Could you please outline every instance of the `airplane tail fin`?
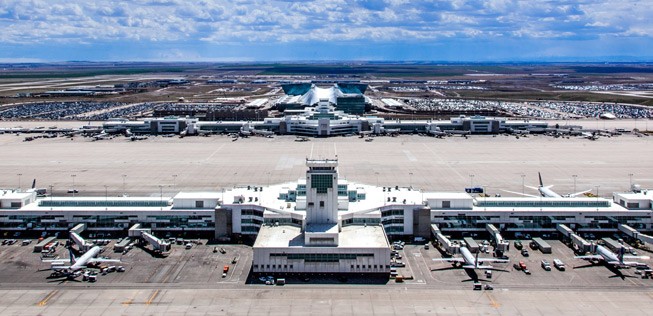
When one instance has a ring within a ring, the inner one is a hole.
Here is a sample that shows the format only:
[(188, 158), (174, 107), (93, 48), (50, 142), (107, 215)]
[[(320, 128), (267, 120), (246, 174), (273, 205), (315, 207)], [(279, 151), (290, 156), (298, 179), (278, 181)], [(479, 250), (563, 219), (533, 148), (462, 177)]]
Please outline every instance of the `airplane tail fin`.
[(76, 258), (72, 250), (72, 247), (69, 247), (69, 252), (71, 265), (75, 264), (76, 260)]
[(541, 174), (542, 173), (538, 172), (539, 181), (540, 185), (540, 187), (543, 187), (544, 186), (543, 183), (542, 179)]
[(480, 264), (479, 260), (479, 256), (480, 250), (476, 252), (475, 263), (476, 268), (479, 268), (479, 264)]
[(619, 251), (618, 256), (619, 262), (623, 262), (625, 252), (625, 248), (623, 247), (621, 247)]
[(31, 188), (34, 189), (36, 186), (36, 179), (33, 179), (32, 186)]

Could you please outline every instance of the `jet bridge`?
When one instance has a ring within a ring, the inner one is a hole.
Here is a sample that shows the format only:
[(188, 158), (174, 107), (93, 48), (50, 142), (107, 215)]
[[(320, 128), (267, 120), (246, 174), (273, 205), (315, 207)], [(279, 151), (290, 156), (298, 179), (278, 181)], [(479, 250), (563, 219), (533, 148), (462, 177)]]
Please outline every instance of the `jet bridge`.
[(637, 240), (642, 243), (646, 243), (653, 244), (653, 236), (646, 235), (639, 232), (633, 228), (627, 225), (621, 224), (619, 224), (618, 227), (619, 230), (628, 236)]
[(141, 228), (141, 224), (136, 224), (129, 229), (129, 238), (139, 238), (152, 245), (154, 252), (162, 256), (167, 256), (169, 253), (171, 248), (171, 244), (163, 239), (159, 239), (151, 233), (151, 229)]
[(86, 228), (86, 223), (82, 223), (75, 226), (75, 227), (71, 229), (69, 235), (70, 235), (70, 239), (75, 243), (81, 252), (85, 252), (92, 248), (95, 245), (92, 243), (87, 241), (82, 237), (80, 235)]
[(431, 231), (433, 235), (437, 241), (441, 249), (450, 254), (460, 253), (459, 252), (460, 245), (458, 243), (454, 243), (448, 239), (445, 235), (442, 234), (437, 225), (438, 224), (431, 224)]
[(582, 253), (589, 252), (594, 252), (594, 245), (586, 240), (580, 236), (574, 233), (572, 229), (563, 224), (557, 224), (556, 229), (572, 243), (573, 248), (577, 251)]
[(503, 239), (501, 235), (499, 230), (492, 224), (486, 224), (486, 229), (490, 234), (494, 242), (495, 248), (495, 252), (497, 256), (503, 256), (503, 254), (509, 250), (509, 242)]

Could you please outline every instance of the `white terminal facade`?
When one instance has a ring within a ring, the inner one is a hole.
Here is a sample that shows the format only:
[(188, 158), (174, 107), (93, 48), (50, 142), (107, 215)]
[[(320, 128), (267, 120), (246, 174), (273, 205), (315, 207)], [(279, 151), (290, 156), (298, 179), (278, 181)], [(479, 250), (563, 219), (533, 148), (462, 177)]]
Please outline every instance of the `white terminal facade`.
[(399, 133), (421, 133), (438, 136), (443, 133), (456, 133), (467, 132), (473, 134), (493, 134), (516, 131), (544, 132), (548, 127), (548, 123), (543, 121), (510, 119), (501, 117), (469, 116), (463, 116), (453, 117), (449, 120), (388, 120), (379, 117), (349, 114), (339, 110), (327, 99), (320, 99), (314, 106), (293, 110), (286, 110), (284, 117), (272, 118), (265, 118), (261, 121), (200, 121), (195, 118), (180, 118), (176, 117), (152, 118), (139, 121), (131, 121), (123, 119), (113, 119), (103, 123), (102, 131), (106, 133), (124, 133), (128, 131), (134, 134), (172, 134), (195, 135), (222, 133), (240, 133), (250, 135), (266, 135), (270, 134), (310, 136), (321, 137), (338, 136), (361, 133), (368, 133), (377, 135)]
[(410, 188), (374, 186), (350, 182), (338, 176), (337, 160), (307, 160), (307, 176), (295, 182), (266, 186), (242, 186), (215, 192), (180, 192), (173, 196), (137, 197), (37, 197), (36, 191), (0, 190), (0, 231), (7, 233), (20, 232), (37, 234), (58, 232), (65, 233), (77, 224), (85, 223), (89, 232), (111, 232), (113, 236), (126, 236), (128, 228), (137, 223), (162, 238), (166, 234), (199, 236), (254, 241), (253, 271), (258, 272), (278, 272), (389, 273), (390, 250), (388, 240), (411, 236), (431, 237), (431, 225), (436, 224), (443, 233), (484, 232), (487, 224), (493, 224), (504, 234), (523, 232), (555, 232), (557, 224), (564, 224), (578, 232), (616, 232), (619, 224), (624, 224), (645, 233), (653, 231), (652, 192), (645, 190), (634, 192), (614, 192), (611, 199), (596, 197), (481, 197), (462, 192), (425, 192)]

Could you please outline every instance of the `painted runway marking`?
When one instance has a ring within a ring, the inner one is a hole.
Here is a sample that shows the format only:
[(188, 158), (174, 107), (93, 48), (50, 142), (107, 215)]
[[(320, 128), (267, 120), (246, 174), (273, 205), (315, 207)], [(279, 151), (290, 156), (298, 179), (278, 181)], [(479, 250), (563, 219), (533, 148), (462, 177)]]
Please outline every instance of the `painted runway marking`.
[(494, 308), (498, 308), (502, 305), (498, 303), (488, 291), (485, 291), (486, 296), (487, 296), (490, 301), (490, 306), (492, 306)]
[(45, 306), (48, 302), (54, 295), (58, 293), (58, 290), (53, 290), (42, 300), (37, 303), (38, 306)]
[(158, 288), (149, 298), (146, 302), (145, 304), (148, 305), (150, 305), (152, 302), (158, 295), (160, 291)]
[(417, 158), (408, 150), (402, 150), (403, 152), (406, 156), (409, 161), (413, 162), (417, 161)]

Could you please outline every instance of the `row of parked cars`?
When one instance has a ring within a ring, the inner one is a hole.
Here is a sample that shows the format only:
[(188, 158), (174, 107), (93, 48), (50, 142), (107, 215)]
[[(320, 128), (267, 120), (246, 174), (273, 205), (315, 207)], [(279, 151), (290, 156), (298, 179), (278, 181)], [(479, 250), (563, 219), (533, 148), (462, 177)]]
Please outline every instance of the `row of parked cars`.
[(405, 263), (401, 261), (402, 257), (398, 250), (403, 250), (405, 245), (405, 242), (401, 241), (395, 241), (392, 246), (390, 266), (393, 268), (400, 267), (405, 267)]

